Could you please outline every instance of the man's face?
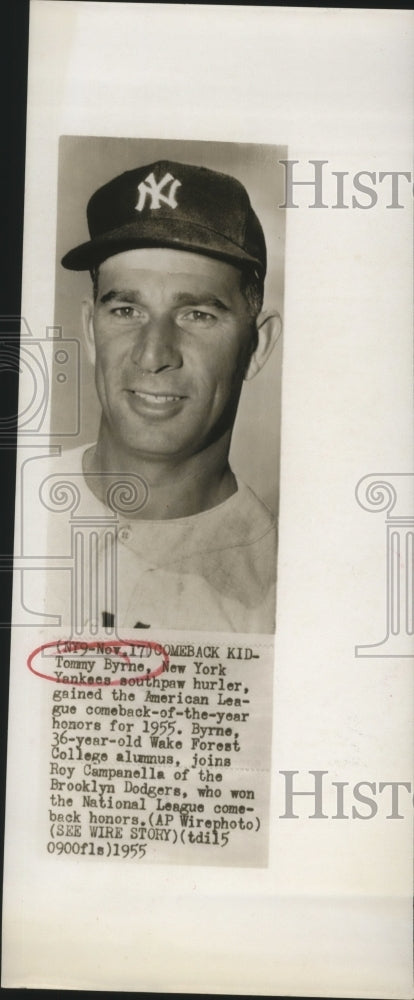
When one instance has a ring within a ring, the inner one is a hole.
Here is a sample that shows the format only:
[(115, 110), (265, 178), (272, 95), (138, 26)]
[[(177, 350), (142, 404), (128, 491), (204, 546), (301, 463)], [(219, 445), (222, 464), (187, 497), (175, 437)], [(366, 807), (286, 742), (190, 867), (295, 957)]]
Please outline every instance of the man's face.
[(244, 374), (251, 353), (252, 323), (246, 302), (240, 290), (240, 272), (230, 264), (188, 252), (157, 248), (132, 250), (108, 258), (100, 267), (96, 302), (89, 315), (89, 332), (94, 337), (96, 356), (96, 384), (105, 426), (113, 441), (128, 452), (156, 458), (189, 457), (232, 429)]

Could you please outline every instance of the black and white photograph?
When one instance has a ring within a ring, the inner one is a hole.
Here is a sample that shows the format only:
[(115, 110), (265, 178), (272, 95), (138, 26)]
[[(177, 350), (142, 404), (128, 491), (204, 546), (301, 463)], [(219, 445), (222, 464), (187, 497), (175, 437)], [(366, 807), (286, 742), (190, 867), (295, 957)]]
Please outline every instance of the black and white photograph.
[[(59, 190), (55, 322), (56, 344), (52, 382), (51, 435), (61, 451), (42, 489), (42, 500), (51, 507), (51, 553), (68, 557), (72, 545), (71, 526), (78, 517), (88, 517), (88, 538), (81, 539), (91, 558), (87, 565), (76, 565), (72, 581), (64, 577), (58, 606), (59, 578), (52, 574), (48, 611), (60, 613), (63, 624), (71, 606), (71, 585), (85, 594), (86, 608), (72, 608), (74, 634), (105, 627), (156, 628), (273, 634), (276, 604), (277, 520), (285, 212), (275, 204), (275, 188), (279, 190), (278, 205), (283, 202), (283, 149), (232, 144), (64, 136), (60, 139)], [(114, 580), (109, 578), (105, 525), (117, 513)], [(61, 510), (59, 483), (71, 483), (77, 512)], [(80, 362), (80, 382), (70, 355), (75, 343)], [(76, 436), (70, 431), (74, 407), (79, 416)], [(67, 419), (67, 430), (61, 439), (55, 427), (62, 427)]]
[(402, 10), (60, 0), (30, 0), (25, 117), (26, 153), (9, 154), (15, 176), (3, 192), (7, 211), (10, 186), (21, 184), (22, 248), (21, 298), (2, 319), (0, 377), (20, 390), (11, 417), (0, 421), (0, 452), (15, 531), (0, 567), (13, 583), (9, 628), (11, 637), (8, 718), (1, 987), (8, 989), (226, 996), (272, 996), (412, 1000), (412, 861), (413, 593), (414, 521), (412, 335), (412, 14)]

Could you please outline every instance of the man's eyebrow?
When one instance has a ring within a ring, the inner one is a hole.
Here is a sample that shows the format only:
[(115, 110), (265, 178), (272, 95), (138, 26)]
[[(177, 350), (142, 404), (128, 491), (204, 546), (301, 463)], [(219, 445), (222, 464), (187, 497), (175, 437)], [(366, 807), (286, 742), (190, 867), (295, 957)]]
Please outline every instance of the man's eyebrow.
[(100, 302), (104, 304), (113, 300), (116, 299), (136, 304), (136, 303), (141, 304), (141, 299), (139, 291), (127, 289), (113, 289), (99, 297)]
[(210, 291), (205, 292), (202, 290), (195, 293), (176, 293), (174, 296), (174, 303), (179, 306), (194, 305), (201, 305), (210, 306), (224, 312), (229, 312), (229, 307), (222, 300), (212, 295)]

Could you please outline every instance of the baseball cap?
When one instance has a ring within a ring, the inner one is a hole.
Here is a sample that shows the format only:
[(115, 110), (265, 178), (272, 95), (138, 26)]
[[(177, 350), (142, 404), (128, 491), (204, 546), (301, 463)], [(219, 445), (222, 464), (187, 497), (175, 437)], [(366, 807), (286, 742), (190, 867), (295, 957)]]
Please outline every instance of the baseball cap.
[(108, 257), (126, 250), (141, 247), (165, 247), (191, 251), (238, 264), (251, 263), (263, 278), (266, 272), (266, 246), (262, 227), (252, 207), (246, 190), (242, 184), (232, 176), (203, 167), (163, 160), (122, 173), (98, 189), (90, 198), (87, 208), (87, 216), (90, 240), (69, 251), (62, 259), (63, 267), (73, 270), (91, 270)]

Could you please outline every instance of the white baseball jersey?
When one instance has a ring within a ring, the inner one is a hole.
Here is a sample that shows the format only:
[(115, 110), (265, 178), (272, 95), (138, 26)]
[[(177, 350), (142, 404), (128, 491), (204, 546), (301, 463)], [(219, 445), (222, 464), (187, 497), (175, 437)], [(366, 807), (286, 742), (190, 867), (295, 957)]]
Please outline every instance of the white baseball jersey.
[[(49, 587), (48, 612), (62, 615), (62, 625), (74, 614), (74, 602), (86, 628), (90, 625), (91, 616), (98, 626), (114, 624), (118, 628), (151, 628), (270, 633), (274, 632), (275, 614), (276, 535), (274, 517), (248, 486), (239, 481), (237, 491), (221, 504), (204, 512), (184, 518), (152, 520), (116, 515), (91, 492), (82, 473), (82, 457), (88, 446), (65, 452), (53, 462), (53, 481), (73, 482), (81, 498), (69, 512), (56, 507), (49, 515), (49, 555), (64, 557), (61, 564), (71, 568), (71, 574), (61, 573)], [(115, 537), (116, 565), (108, 547)], [(91, 588), (94, 592), (91, 605)]]

